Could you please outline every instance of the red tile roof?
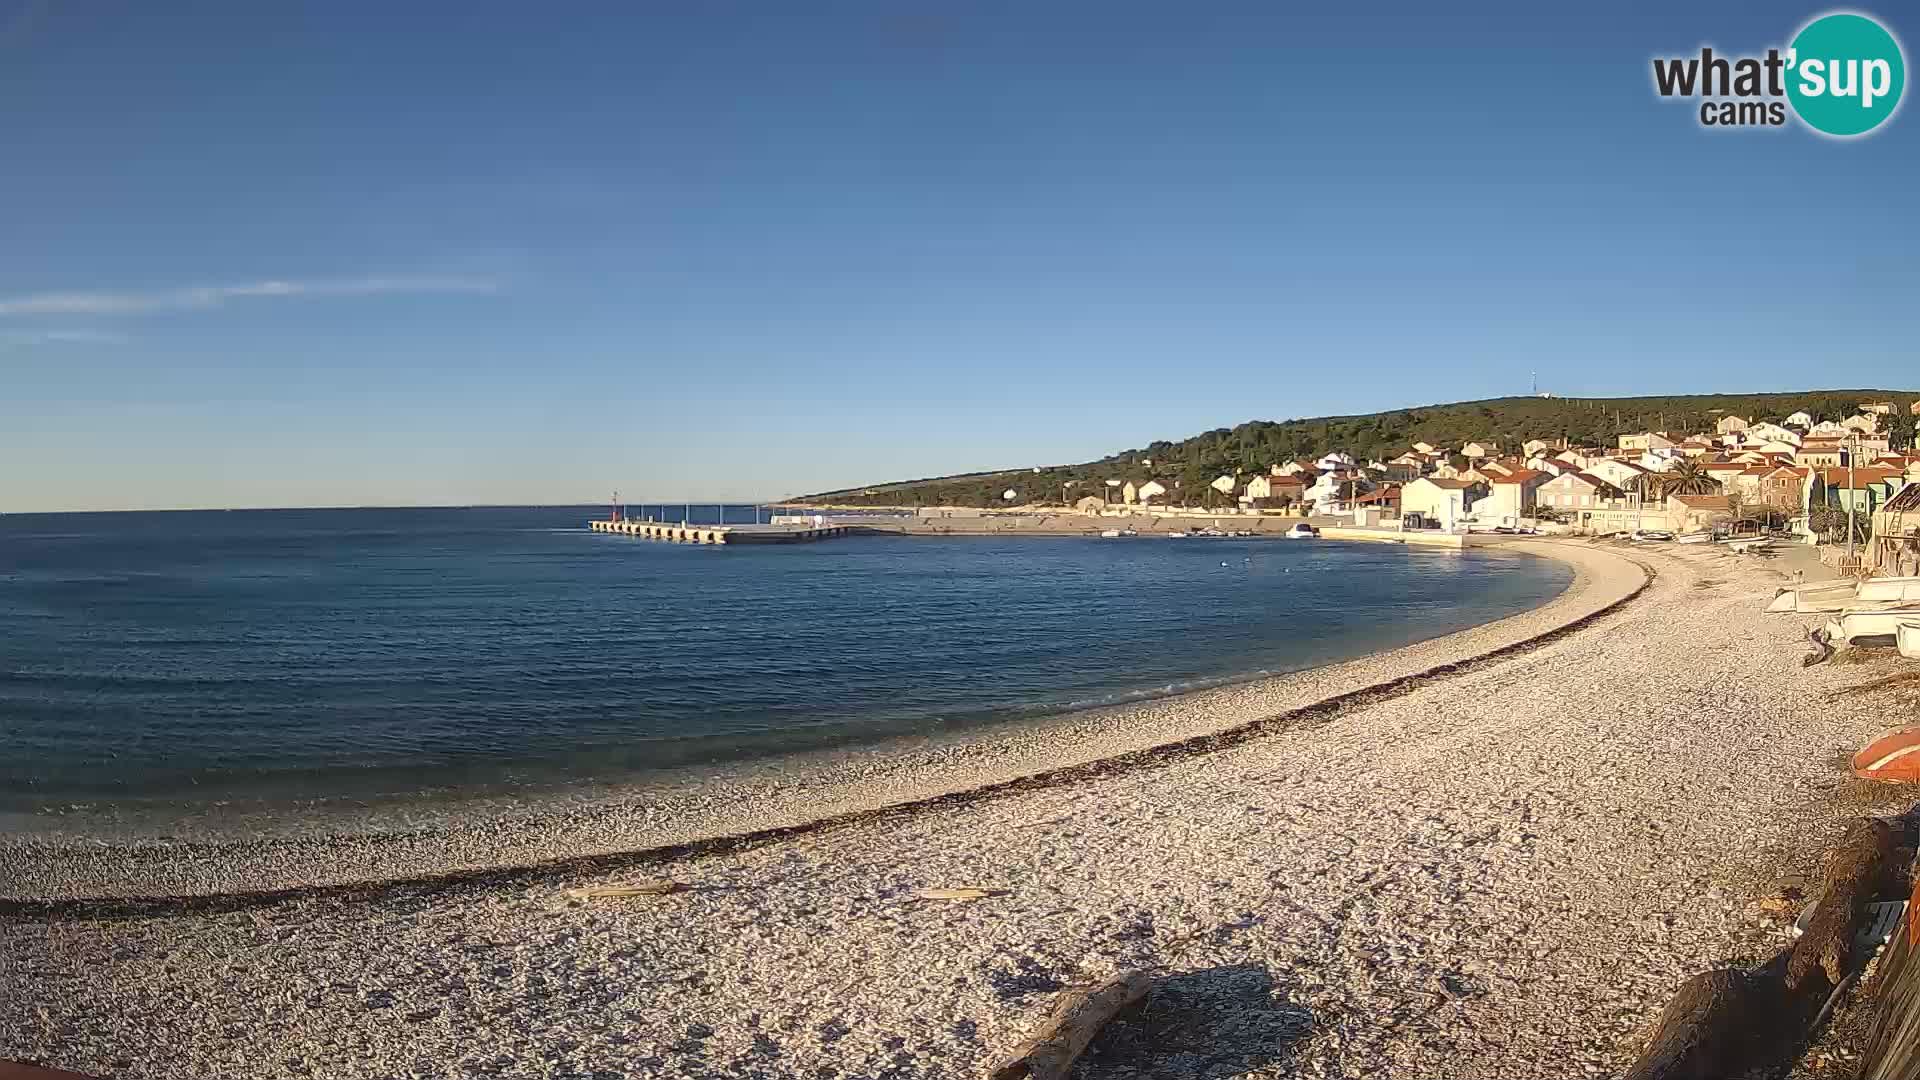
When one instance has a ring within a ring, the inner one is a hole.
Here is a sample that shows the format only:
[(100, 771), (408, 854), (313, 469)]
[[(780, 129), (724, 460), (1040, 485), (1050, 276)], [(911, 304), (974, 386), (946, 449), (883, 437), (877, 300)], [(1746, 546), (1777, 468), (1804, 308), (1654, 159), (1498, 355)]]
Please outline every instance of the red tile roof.
[(1538, 478), (1551, 475), (1543, 471), (1527, 469), (1516, 469), (1503, 476), (1495, 478), (1494, 482), (1498, 484), (1518, 484), (1528, 482)]
[(1865, 486), (1903, 477), (1903, 471), (1875, 466), (1863, 466), (1851, 470), (1844, 468), (1824, 468), (1819, 471), (1826, 486), (1846, 488), (1850, 482), (1857, 487)]

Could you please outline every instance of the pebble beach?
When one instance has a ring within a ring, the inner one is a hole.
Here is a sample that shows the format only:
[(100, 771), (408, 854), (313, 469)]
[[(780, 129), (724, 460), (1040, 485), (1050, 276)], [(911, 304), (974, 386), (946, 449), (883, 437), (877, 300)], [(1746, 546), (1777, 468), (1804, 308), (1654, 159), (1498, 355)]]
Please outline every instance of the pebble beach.
[[(1109, 1029), (1077, 1070), (1082, 1077), (1580, 1076), (1619, 1073), (1676, 984), (1705, 967), (1770, 955), (1786, 938), (1752, 908), (1768, 881), (1810, 865), (1862, 798), (1839, 759), (1897, 720), (1885, 695), (1837, 693), (1876, 675), (1874, 664), (1802, 668), (1805, 623), (1760, 614), (1783, 574), (1775, 563), (1700, 549), (1540, 541), (1518, 546), (1575, 567), (1567, 593), (1535, 611), (1403, 649), (1307, 672), (1017, 727), (667, 782), (648, 792), (596, 792), (539, 813), (481, 813), (419, 829), (214, 845), (0, 840), (0, 1056), (118, 1077), (420, 1076), (937, 1078), (977, 1076), (1041, 1020), (1061, 987), (1144, 968), (1158, 980), (1141, 1014)], [(685, 886), (659, 895), (609, 896), (608, 888), (657, 881)], [(983, 889), (978, 899), (921, 899), (923, 889)]]

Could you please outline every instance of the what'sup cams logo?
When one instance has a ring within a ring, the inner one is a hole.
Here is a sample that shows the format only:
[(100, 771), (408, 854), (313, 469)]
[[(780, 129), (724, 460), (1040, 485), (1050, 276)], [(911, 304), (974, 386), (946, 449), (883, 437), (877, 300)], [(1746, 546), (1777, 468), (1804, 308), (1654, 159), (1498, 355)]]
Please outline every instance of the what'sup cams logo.
[(1835, 12), (1815, 18), (1797, 33), (1787, 49), (1769, 48), (1764, 56), (1724, 57), (1705, 47), (1695, 56), (1656, 58), (1652, 61), (1654, 86), (1661, 98), (1698, 98), (1698, 121), (1704, 127), (1778, 127), (1787, 124), (1790, 113), (1819, 133), (1842, 138), (1864, 135), (1882, 126), (1898, 109), (1905, 83), (1904, 55), (1896, 37), (1876, 19), (1852, 12)]

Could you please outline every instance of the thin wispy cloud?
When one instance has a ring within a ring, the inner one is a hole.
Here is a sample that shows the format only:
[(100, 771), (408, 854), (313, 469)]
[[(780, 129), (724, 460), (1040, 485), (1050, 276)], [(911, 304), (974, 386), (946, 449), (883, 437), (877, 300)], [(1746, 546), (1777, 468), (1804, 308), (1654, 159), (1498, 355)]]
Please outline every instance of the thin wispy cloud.
[(54, 345), (119, 345), (128, 343), (131, 339), (125, 335), (111, 332), (88, 329), (58, 329), (52, 330), (17, 331), (0, 331), (0, 347), (30, 347)]
[(153, 291), (106, 291), (50, 292), (0, 298), (0, 317), (89, 315), (94, 316), (130, 315), (153, 312), (220, 308), (231, 302), (265, 298), (332, 297), (402, 294), (482, 294), (498, 292), (498, 282), (472, 276), (375, 276), (347, 279), (297, 280), (268, 280), (231, 285), (194, 287)]

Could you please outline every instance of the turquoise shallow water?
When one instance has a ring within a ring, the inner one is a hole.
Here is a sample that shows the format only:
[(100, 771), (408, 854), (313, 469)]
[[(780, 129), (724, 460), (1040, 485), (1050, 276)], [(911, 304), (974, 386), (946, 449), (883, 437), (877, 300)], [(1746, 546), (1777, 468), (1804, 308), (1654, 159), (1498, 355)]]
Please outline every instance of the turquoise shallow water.
[[(584, 531), (599, 507), (11, 515), (0, 519), (0, 811), (28, 812), (77, 803), (303, 798), (556, 783), (825, 746), (1102, 704), (1323, 664), (1440, 635), (1539, 605), (1565, 589), (1571, 572), (1557, 563), (1498, 551), (1442, 552), (1393, 546), (1264, 540), (860, 537), (806, 546), (710, 548), (656, 544)], [(729, 508), (730, 521), (751, 520), (752, 508)]]

